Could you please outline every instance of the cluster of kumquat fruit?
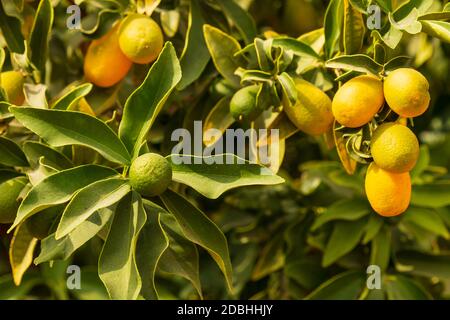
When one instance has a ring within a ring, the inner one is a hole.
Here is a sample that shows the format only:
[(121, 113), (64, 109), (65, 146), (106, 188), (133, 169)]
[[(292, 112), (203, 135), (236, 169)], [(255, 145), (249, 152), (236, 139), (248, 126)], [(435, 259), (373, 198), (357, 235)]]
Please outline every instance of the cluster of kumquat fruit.
[[(383, 106), (385, 102), (401, 119), (417, 117), (426, 111), (430, 103), (429, 84), (426, 78), (416, 70), (409, 68), (400, 68), (389, 73), (383, 78), (366, 75), (355, 77), (341, 86), (336, 93), (332, 102), (332, 112), (337, 122), (345, 127), (358, 128), (370, 122)], [(373, 161), (369, 166), (366, 174), (365, 183), (366, 195), (372, 207), (378, 214), (388, 217), (399, 215), (408, 209), (411, 196), (411, 181), (409, 172), (413, 169), (418, 159), (419, 153), (419, 142), (414, 133), (401, 121), (395, 122), (385, 122), (376, 126), (370, 141), (370, 149)]]
[(153, 62), (158, 56), (162, 49), (164, 43), (164, 39), (162, 31), (160, 27), (154, 20), (147, 16), (139, 14), (130, 14), (120, 22), (115, 24), (110, 31), (98, 39), (92, 41), (88, 48), (85, 58), (84, 65), (84, 73), (87, 80), (100, 87), (110, 87), (121, 81), (126, 75), (130, 69), (133, 63), (142, 64), (147, 64)]

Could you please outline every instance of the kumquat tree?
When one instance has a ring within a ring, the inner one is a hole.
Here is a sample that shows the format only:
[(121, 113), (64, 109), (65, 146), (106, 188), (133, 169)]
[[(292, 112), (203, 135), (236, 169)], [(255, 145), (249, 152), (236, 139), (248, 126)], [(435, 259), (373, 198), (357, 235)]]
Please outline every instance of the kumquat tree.
[(401, 300), (450, 299), (450, 16), (450, 1), (440, 0), (0, 0), (0, 299), (227, 300), (373, 299)]

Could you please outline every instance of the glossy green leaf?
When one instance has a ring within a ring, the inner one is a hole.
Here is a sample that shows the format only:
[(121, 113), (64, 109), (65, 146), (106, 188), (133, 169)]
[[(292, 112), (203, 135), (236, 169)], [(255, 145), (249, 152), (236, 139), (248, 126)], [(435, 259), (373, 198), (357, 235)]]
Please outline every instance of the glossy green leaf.
[(141, 279), (136, 264), (135, 251), (139, 233), (144, 225), (146, 220), (146, 214), (144, 210), (141, 197), (136, 192), (131, 192), (121, 200), (116, 208), (113, 222), (99, 259), (99, 275), (106, 288), (112, 300), (132, 300), (137, 298), (141, 289)]
[(73, 167), (72, 163), (66, 156), (54, 149), (42, 143), (35, 141), (26, 141), (23, 146), (23, 151), (32, 167), (38, 166), (42, 156), (46, 161), (46, 163), (54, 168), (62, 170), (63, 169), (67, 169)]
[(391, 230), (384, 226), (377, 234), (373, 239), (371, 245), (370, 264), (379, 266), (382, 271), (386, 270), (389, 264), (390, 257), (391, 241)]
[(71, 110), (79, 101), (82, 98), (89, 94), (93, 87), (93, 85), (89, 83), (85, 83), (72, 89), (61, 97), (52, 105), (52, 109), (63, 110)]
[(328, 280), (322, 284), (315, 290), (311, 294), (306, 297), (306, 299), (311, 300), (356, 300), (366, 284), (366, 275), (359, 271), (349, 271), (337, 275)]
[(325, 268), (330, 265), (340, 258), (354, 249), (359, 242), (364, 231), (364, 228), (368, 219), (362, 218), (355, 221), (339, 221), (334, 224), (333, 231), (327, 243), (324, 254), (322, 264)]
[(79, 300), (108, 300), (109, 298), (107, 291), (100, 279), (97, 272), (96, 268), (84, 267), (82, 272), (82, 276), (80, 280), (80, 288), (76, 290), (72, 290), (71, 293)]
[(383, 70), (383, 66), (374, 61), (373, 59), (366, 55), (360, 54), (356, 54), (354, 55), (344, 55), (331, 59), (326, 62), (326, 66), (330, 68), (337, 68), (345, 70), (349, 70), (373, 74), (377, 74)]
[[(99, 2), (96, 0), (97, 4), (102, 4), (100, 11), (96, 14), (95, 19), (95, 23), (89, 23), (89, 26), (87, 28), (83, 23), (83, 19), (81, 27), (80, 25), (80, 30), (83, 34), (85, 36), (92, 39), (96, 39), (107, 33), (111, 28), (114, 23), (121, 17), (121, 12), (125, 8), (121, 8), (119, 2), (114, 0), (106, 0)], [(85, 0), (78, 0), (78, 2), (88, 2)]]
[(392, 10), (392, 0), (375, 0), (374, 2), (379, 5), (384, 12), (391, 12)]
[(312, 290), (319, 286), (322, 282), (326, 280), (327, 276), (327, 272), (325, 269), (321, 268), (319, 259), (315, 259), (309, 258), (310, 259), (301, 258), (293, 262), (289, 262), (284, 268), (284, 272), (289, 278), (293, 279), (303, 287), (304, 287), (308, 290)]
[(400, 21), (404, 19), (414, 11), (417, 11), (419, 15), (423, 14), (428, 11), (428, 10), (433, 4), (433, 0), (411, 0), (401, 4), (395, 11), (393, 15), (395, 20), (396, 21)]
[(282, 236), (278, 236), (269, 241), (262, 249), (259, 257), (253, 270), (252, 276), (252, 280), (256, 281), (261, 279), (283, 267), (285, 262), (285, 254), (283, 248), (284, 240)]
[(384, 221), (382, 217), (372, 212), (371, 216), (370, 216), (367, 224), (365, 229), (365, 233), (363, 238), (362, 241), (363, 244), (367, 244), (370, 241), (377, 235), (384, 223)]
[[(11, 104), (5, 101), (0, 101), (0, 120), (5, 120), (10, 119), (14, 117), (12, 113), (9, 110), (9, 106), (10, 108)], [(4, 97), (2, 97), (1, 90), (1, 86), (0, 89), (0, 100), (7, 99)]]
[(6, 181), (16, 177), (20, 175), (19, 173), (13, 170), (7, 169), (0, 169), (0, 184)]
[(282, 88), (283, 95), (287, 98), (287, 100), (293, 107), (296, 103), (298, 94), (296, 85), (294, 81), (291, 76), (290, 76), (285, 72), (284, 72), (278, 76), (278, 81)]
[(356, 198), (354, 199), (344, 199), (337, 202), (328, 207), (322, 214), (318, 216), (311, 228), (313, 231), (317, 229), (329, 221), (338, 220), (354, 221), (359, 219), (371, 212), (370, 206), (366, 200), (361, 198)]
[(7, 15), (4, 9), (3, 0), (0, 4), (0, 28), (9, 50), (13, 52), (21, 54), (25, 52), (24, 38), (21, 31), (21, 24), (19, 19), (15, 17)]
[(162, 51), (158, 59), (151, 67), (143, 83), (130, 95), (125, 104), (123, 116), (119, 129), (119, 135), (128, 150), (133, 156), (137, 156), (142, 143), (156, 118), (173, 90), (181, 79), (181, 68), (173, 45), (168, 41)]
[(40, 73), (41, 82), (45, 83), (45, 66), (47, 58), (50, 35), (54, 16), (52, 4), (50, 0), (41, 0), (38, 6), (30, 36), (29, 42), (30, 48), (28, 52), (30, 60)]
[(284, 179), (276, 175), (269, 169), (257, 164), (252, 164), (247, 161), (240, 162), (241, 159), (234, 155), (230, 154), (226, 155), (219, 155), (201, 158), (202, 162), (196, 163), (199, 157), (194, 156), (174, 155), (168, 156), (172, 163), (173, 175), (173, 180), (187, 185), (191, 187), (208, 198), (215, 199), (228, 190), (238, 187), (253, 185), (271, 185), (283, 183)]
[(244, 39), (246, 43), (252, 43), (257, 34), (256, 25), (251, 15), (247, 11), (242, 8), (233, 0), (218, 0), (217, 2), (220, 6), (227, 17), (231, 19), (236, 27), (239, 31)]
[(52, 146), (56, 147), (68, 145), (81, 145), (89, 147), (97, 151), (107, 159), (111, 161), (126, 164), (130, 163), (130, 155), (125, 147), (111, 128), (101, 120), (81, 112), (56, 110), (51, 110), (23, 107), (11, 107), (10, 110), (22, 124), (45, 140)]
[(9, 252), (9, 256), (14, 283), (18, 286), (21, 282), (23, 276), (32, 263), (34, 250), (37, 244), (37, 239), (33, 237), (33, 236), (25, 223), (16, 228), (12, 239), (10, 245)]
[(388, 276), (385, 282), (385, 286), (387, 294), (389, 300), (427, 300), (431, 299), (431, 295), (427, 292), (425, 290), (420, 284), (413, 280), (407, 277), (400, 275)]
[(55, 238), (58, 240), (67, 235), (75, 229), (93, 214), (100, 209), (108, 207), (118, 202), (126, 195), (130, 192), (131, 188), (127, 181), (122, 178), (115, 177), (97, 181), (81, 189), (76, 193), (67, 206), (64, 211), (55, 234)]
[(20, 286), (16, 286), (13, 281), (12, 275), (7, 274), (0, 276), (0, 300), (11, 300), (22, 299), (26, 297), (26, 296), (36, 285), (43, 284), (42, 280), (39, 273), (32, 273), (34, 274), (25, 275)]
[(411, 204), (419, 206), (429, 207), (434, 208), (444, 207), (445, 206), (450, 205), (450, 183), (446, 182), (437, 182), (432, 184), (416, 185), (412, 188)]
[(190, 242), (184, 237), (182, 232), (175, 219), (171, 216), (164, 215), (162, 218), (162, 226), (168, 238), (169, 246), (164, 252), (161, 257), (158, 267), (160, 271), (171, 274), (180, 276), (190, 281), (193, 286), (202, 299), (202, 290), (200, 281), (199, 266), (199, 256), (197, 248), (194, 243)]
[(9, 139), (4, 137), (0, 137), (0, 164), (8, 166), (12, 166), (25, 167), (29, 165), (27, 159), (25, 155), (19, 146), (13, 141)]
[(411, 60), (411, 58), (407, 56), (398, 56), (388, 61), (384, 66), (384, 70), (387, 72), (392, 71), (399, 68), (409, 66), (409, 64)]
[(208, 63), (210, 59), (209, 52), (204, 39), (203, 30), (204, 21), (202, 13), (199, 6), (198, 0), (190, 0), (190, 8), (188, 24), (188, 28), (185, 45), (180, 59), (180, 63), (182, 72), (182, 78), (178, 86), (181, 91), (193, 82), (198, 79)]
[(282, 48), (286, 50), (289, 50), (293, 52), (293, 54), (302, 57), (308, 57), (320, 60), (321, 58), (312, 47), (305, 43), (299, 40), (291, 38), (274, 38), (272, 44), (273, 46), (277, 46)]
[(422, 276), (430, 278), (433, 277), (437, 277), (441, 279), (450, 279), (450, 255), (446, 254), (434, 254), (422, 252), (408, 250), (404, 250), (396, 253), (396, 262), (402, 266), (402, 268), (406, 268), (410, 271), (405, 271), (414, 275)]
[(410, 171), (411, 180), (413, 183), (418, 179), (419, 179), (421, 175), (426, 169), (429, 166), (430, 162), (430, 154), (429, 149), (427, 145), (421, 145), (419, 153), (419, 157), (414, 168)]
[(75, 251), (92, 238), (105, 227), (113, 215), (113, 210), (109, 208), (105, 208), (97, 211), (67, 235), (59, 240), (55, 239), (55, 233), (53, 233), (41, 241), (41, 247), (39, 255), (34, 261), (35, 264), (40, 264), (47, 261), (63, 259), (64, 260), (68, 259)]
[(325, 13), (324, 27), (325, 39), (325, 46), (324, 46), (326, 58), (331, 58), (339, 45), (338, 41), (341, 33), (341, 26), (343, 22), (343, 0), (331, 0), (329, 3)]
[(241, 47), (235, 39), (222, 31), (212, 26), (205, 24), (203, 28), (204, 35), (207, 46), (217, 71), (226, 79), (238, 89), (240, 86), (240, 78), (234, 73), (238, 68), (246, 65), (245, 59), (241, 56), (235, 56), (235, 53), (241, 50)]
[(429, 20), (423, 20), (419, 22), (421, 23), (423, 28), (423, 32), (427, 33), (427, 34), (437, 38), (448, 43), (450, 43), (450, 22), (441, 21)]
[(363, 17), (362, 13), (359, 11), (351, 4), (349, 0), (344, 0), (344, 11), (343, 34), (343, 38), (344, 50), (345, 54), (354, 54), (359, 52), (362, 47), (364, 38), (365, 28)]
[(446, 226), (444, 222), (435, 210), (431, 208), (424, 208), (411, 206), (402, 216), (403, 217), (402, 221), (404, 222), (411, 223), (424, 229), (441, 236), (447, 239), (449, 238), (449, 233)]
[[(230, 99), (227, 97), (222, 97), (211, 110), (204, 121), (203, 128), (203, 143), (208, 147), (214, 145), (222, 136), (226, 129), (227, 129), (236, 121), (230, 113), (229, 106)], [(218, 131), (221, 133), (219, 137)]]
[(177, 220), (186, 238), (207, 250), (219, 267), (225, 276), (228, 287), (232, 292), (232, 267), (229, 255), (227, 241), (224, 235), (216, 225), (203, 213), (182, 196), (170, 190), (168, 190), (160, 196), (164, 204)]
[(61, 171), (47, 177), (29, 191), (19, 207), (16, 219), (13, 225), (10, 229), (11, 230), (21, 222), (35, 213), (52, 206), (64, 203), (70, 200), (74, 193), (80, 189), (100, 179), (104, 179), (119, 174), (114, 170), (109, 168), (96, 165), (87, 165)]
[(155, 282), (155, 273), (161, 257), (166, 250), (169, 244), (169, 240), (162, 227), (161, 220), (161, 215), (166, 214), (164, 209), (148, 201), (144, 200), (144, 206), (147, 216), (147, 220), (140, 233), (137, 244), (136, 251), (136, 262), (142, 281), (142, 294), (145, 299), (158, 299), (158, 294)]

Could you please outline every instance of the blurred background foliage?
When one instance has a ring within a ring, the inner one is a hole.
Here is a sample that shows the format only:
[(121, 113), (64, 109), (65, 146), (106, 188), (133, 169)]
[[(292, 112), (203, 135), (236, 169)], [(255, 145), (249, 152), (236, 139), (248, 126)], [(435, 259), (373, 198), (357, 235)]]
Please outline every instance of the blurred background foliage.
[[(237, 298), (242, 299), (450, 299), (450, 173), (450, 45), (422, 33), (415, 35), (405, 35), (396, 50), (413, 58), (411, 65), (425, 75), (430, 83), (431, 105), (428, 111), (414, 122), (414, 130), (422, 144), (420, 159), (412, 174), (413, 194), (411, 207), (404, 215), (394, 218), (382, 218), (372, 211), (364, 195), (364, 167), (359, 168), (353, 176), (347, 175), (340, 163), (335, 149), (329, 149), (324, 140), (298, 132), (287, 140), (284, 160), (279, 172), (288, 182), (278, 186), (241, 188), (227, 193), (216, 200), (206, 200), (192, 190), (186, 191), (192, 200), (218, 224), (227, 237), (234, 269), (235, 292), (232, 296), (227, 290), (219, 270), (208, 254), (180, 241), (186, 261), (200, 254), (200, 279), (205, 299)], [(96, 268), (102, 240), (97, 237), (90, 241), (69, 260), (30, 268), (19, 287), (15, 287), (11, 279), (7, 248), (12, 237), (0, 227), (0, 298), (106, 299), (107, 295), (97, 275)], [(66, 8), (73, 2), (65, 0), (54, 0), (55, 20), (50, 43), (50, 57), (47, 95), (55, 100), (70, 85), (76, 85), (83, 78), (82, 61), (89, 39), (80, 33), (66, 28)], [(237, 0), (251, 14), (260, 30), (271, 30), (294, 37), (322, 27), (328, 0)], [(202, 119), (214, 105), (209, 85), (217, 75), (211, 61), (202, 76), (195, 84), (173, 97), (149, 135), (153, 147), (165, 153), (171, 148), (170, 133), (173, 128), (188, 127), (194, 119)], [(149, 66), (135, 65), (122, 85), (106, 89), (96, 88), (85, 98), (98, 116), (110, 118), (116, 109), (119, 113), (128, 94), (143, 80)], [(157, 286), (162, 299), (195, 299), (199, 296), (190, 281), (195, 275), (166, 273), (161, 270), (158, 274)], [(161, 24), (161, 12), (177, 10), (179, 14), (177, 32), (173, 33), (167, 25), (164, 32), (180, 51), (183, 47), (187, 25), (188, 1), (162, 1), (157, 19)], [(381, 290), (366, 290), (367, 266), (378, 264), (383, 269)], [(81, 290), (68, 290), (66, 286), (66, 267), (70, 264), (80, 265), (82, 272)], [(22, 30), (23, 34), (29, 33), (37, 1), (26, 1)], [(89, 17), (98, 14), (94, 6), (86, 6), (84, 13)], [(4, 69), (12, 68), (7, 57)], [(405, 1), (392, 1), (396, 7)], [(81, 164), (91, 160), (80, 159)]]

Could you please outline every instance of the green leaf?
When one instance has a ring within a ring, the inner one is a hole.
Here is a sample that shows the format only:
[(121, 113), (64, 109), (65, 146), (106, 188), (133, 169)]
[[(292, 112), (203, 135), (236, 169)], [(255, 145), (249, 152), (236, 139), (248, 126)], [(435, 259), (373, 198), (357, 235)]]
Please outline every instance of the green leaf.
[(387, 277), (385, 283), (385, 287), (387, 294), (389, 300), (428, 300), (432, 298), (431, 296), (420, 284), (413, 280), (401, 275), (396, 275)]
[(196, 246), (185, 238), (176, 221), (172, 216), (165, 215), (161, 217), (163, 222), (162, 227), (165, 231), (169, 241), (169, 246), (162, 255), (158, 266), (160, 271), (180, 276), (190, 281), (202, 300), (202, 291), (199, 272), (199, 254)]
[(275, 129), (278, 130), (278, 139), (285, 140), (299, 131), (299, 129), (290, 121), (285, 112), (281, 112), (272, 122), (267, 129), (269, 134), (260, 136), (257, 145), (258, 147), (265, 146), (271, 143), (272, 136), (271, 129)]
[(158, 114), (173, 90), (181, 79), (181, 68), (173, 45), (169, 42), (167, 42), (156, 62), (152, 65), (143, 83), (130, 95), (125, 104), (123, 116), (119, 129), (119, 136), (133, 157), (137, 156), (141, 146)]
[[(419, 16), (418, 20), (450, 20), (450, 11), (445, 11), (441, 12), (432, 12), (426, 13), (420, 16)], [(448, 6), (448, 3), (447, 4)]]
[(168, 190), (160, 196), (170, 213), (172, 213), (178, 222), (186, 238), (206, 249), (218, 265), (225, 276), (229, 290), (233, 292), (232, 279), (232, 269), (226, 237), (215, 224), (203, 213), (182, 196), (170, 190)]
[(365, 234), (362, 240), (362, 244), (366, 244), (370, 241), (377, 235), (384, 223), (384, 221), (382, 217), (377, 214), (374, 214), (373, 211), (366, 226), (365, 230)]
[(336, 202), (327, 208), (327, 210), (320, 214), (315, 221), (311, 229), (313, 231), (317, 229), (326, 223), (330, 221), (339, 220), (354, 221), (359, 219), (371, 212), (370, 206), (366, 200), (361, 198), (356, 198), (354, 199), (344, 199)]
[(251, 15), (245, 10), (241, 7), (233, 0), (215, 0), (220, 6), (225, 14), (235, 25), (244, 39), (246, 43), (252, 43), (257, 34), (256, 25)]
[(5, 11), (3, 1), (1, 1), (0, 6), (0, 27), (3, 36), (10, 51), (21, 54), (25, 52), (24, 38), (21, 31), (21, 24), (18, 18), (12, 16), (8, 16)]
[(321, 60), (321, 58), (312, 47), (305, 43), (299, 40), (291, 38), (276, 38), (274, 39), (273, 40), (272, 45), (275, 46), (283, 48), (283, 49), (292, 51), (294, 55), (296, 55), (302, 57), (306, 57), (313, 58), (319, 60)]
[(49, 143), (52, 147), (58, 147), (68, 145), (81, 145), (89, 147), (97, 151), (108, 160), (124, 164), (129, 164), (131, 159), (128, 151), (111, 128), (101, 120), (84, 113), (73, 111), (51, 110), (41, 109), (26, 107), (10, 107), (11, 112), (15, 115), (16, 119), (29, 129), (34, 132)]
[(366, 283), (366, 275), (359, 271), (348, 271), (337, 275), (328, 280), (322, 284), (315, 290), (311, 294), (306, 297), (307, 300), (354, 300), (358, 298)]
[(82, 276), (80, 282), (80, 288), (76, 290), (71, 291), (77, 300), (108, 300), (109, 298), (107, 291), (100, 279), (98, 275), (97, 268), (83, 267)]
[(362, 47), (364, 38), (365, 30), (364, 22), (363, 18), (362, 13), (352, 6), (349, 0), (344, 0), (344, 13), (343, 34), (343, 38), (344, 50), (345, 54), (354, 54), (360, 51)]
[[(82, 25), (80, 29), (84, 36), (92, 39), (96, 39), (107, 33), (111, 28), (114, 23), (121, 17), (121, 12), (124, 9), (120, 7), (120, 3), (114, 0), (106, 0), (102, 2), (103, 4), (99, 12), (94, 15), (96, 20), (94, 24), (90, 23), (87, 28)], [(85, 0), (79, 0), (79, 2), (88, 2)], [(85, 20), (90, 20), (89, 17)], [(101, 2), (96, 1), (97, 3)]]
[(388, 13), (392, 11), (392, 0), (375, 0), (374, 2), (379, 5), (384, 12)]
[(302, 258), (298, 259), (285, 265), (284, 272), (288, 278), (293, 279), (303, 287), (308, 290), (312, 290), (319, 286), (322, 282), (326, 280), (327, 276), (327, 272), (325, 269), (321, 268), (319, 259), (311, 258), (308, 259)]
[(430, 154), (429, 149), (427, 145), (421, 145), (419, 153), (419, 157), (416, 164), (410, 173), (411, 179), (413, 183), (418, 179), (419, 179), (421, 175), (426, 169), (429, 166), (430, 162)]
[(112, 300), (133, 300), (137, 298), (141, 289), (141, 279), (137, 268), (135, 254), (136, 245), (139, 233), (144, 225), (146, 220), (146, 214), (144, 210), (141, 197), (135, 192), (131, 192), (120, 201), (115, 211), (113, 222), (99, 259), (99, 275), (106, 288)]
[(115, 177), (97, 181), (81, 189), (76, 193), (67, 206), (64, 211), (55, 234), (55, 238), (58, 240), (67, 235), (81, 224), (93, 214), (100, 209), (108, 207), (118, 202), (126, 195), (130, 192), (131, 188), (127, 181), (122, 178)]
[(403, 36), (403, 32), (395, 27), (394, 25), (390, 25), (390, 26), (387, 32), (382, 35), (380, 34), (378, 30), (373, 30), (372, 33), (373, 37), (379, 39), (391, 49), (395, 49), (400, 42)]
[(205, 24), (203, 28), (204, 35), (207, 46), (216, 68), (219, 73), (233, 85), (238, 89), (240, 86), (240, 78), (234, 73), (238, 68), (246, 65), (244, 58), (240, 55), (235, 57), (235, 53), (241, 50), (241, 47), (235, 39), (222, 31), (212, 26)]
[(14, 282), (17, 286), (20, 285), (23, 276), (32, 263), (34, 250), (37, 244), (37, 239), (33, 237), (28, 228), (26, 224), (23, 224), (16, 228), (12, 239), (10, 244), (9, 253), (9, 258), (11, 266)]
[(140, 233), (137, 244), (136, 251), (136, 262), (142, 281), (142, 294), (145, 299), (158, 299), (158, 294), (155, 283), (155, 275), (158, 264), (162, 256), (169, 244), (169, 240), (161, 225), (161, 215), (165, 213), (165, 210), (152, 203), (149, 201), (144, 200), (144, 206), (147, 216), (147, 220)]
[(429, 35), (437, 38), (448, 43), (450, 43), (450, 24), (449, 22), (430, 20), (421, 20), (420, 23), (421, 23), (423, 28), (423, 32), (427, 33)]
[(331, 0), (329, 3), (325, 13), (324, 24), (325, 44), (324, 49), (326, 58), (328, 59), (332, 57), (338, 45), (338, 41), (340, 36), (343, 19), (343, 0)]
[(375, 74), (375, 75), (379, 73), (383, 70), (383, 66), (374, 61), (373, 59), (366, 55), (360, 54), (353, 55), (344, 55), (331, 59), (326, 62), (326, 66), (330, 68), (336, 68), (361, 72), (366, 73)]
[[(228, 190), (238, 187), (253, 185), (271, 185), (283, 183), (284, 179), (276, 175), (269, 169), (257, 164), (252, 164), (231, 154), (217, 155), (206, 157), (199, 157), (188, 155), (172, 155), (168, 157), (172, 164), (173, 176), (173, 180), (187, 185), (191, 187), (208, 198), (215, 199)], [(200, 164), (197, 160), (201, 160)]]
[(29, 165), (27, 159), (25, 155), (19, 146), (13, 141), (9, 139), (4, 137), (0, 137), (0, 164), (8, 166), (12, 166), (25, 167)]
[(439, 254), (439, 255), (422, 252), (407, 250), (396, 252), (396, 262), (401, 265), (402, 265), (402, 269), (409, 269), (406, 272), (414, 275), (427, 277), (428, 278), (437, 277), (441, 279), (450, 279), (450, 255), (446, 254)]
[(199, 78), (199, 77), (207, 65), (210, 59), (209, 51), (206, 45), (203, 33), (203, 25), (205, 24), (202, 13), (199, 6), (198, 0), (190, 0), (190, 8), (187, 34), (183, 51), (180, 59), (180, 63), (182, 72), (182, 79), (178, 85), (178, 89), (182, 90)]
[(444, 207), (445, 206), (450, 205), (450, 183), (446, 182), (436, 182), (432, 184), (416, 185), (412, 188), (411, 204), (419, 206), (434, 208)]
[(19, 176), (20, 175), (18, 172), (8, 169), (0, 169), (0, 184), (1, 184), (11, 179)]
[[(219, 140), (221, 136), (216, 135), (217, 130), (222, 134), (236, 121), (231, 114), (229, 105), (230, 99), (229, 97), (222, 97), (211, 110), (204, 121), (203, 130), (203, 142), (207, 148), (208, 147), (211, 146)], [(214, 133), (210, 136), (210, 132)], [(211, 129), (213, 131), (207, 131)]]
[(45, 163), (59, 170), (66, 169), (73, 167), (73, 163), (64, 155), (56, 150), (46, 145), (36, 141), (26, 141), (23, 146), (23, 150), (29, 162), (32, 167), (39, 166), (39, 162), (43, 156)]
[(408, 17), (413, 11), (417, 11), (419, 15), (423, 14), (428, 11), (428, 10), (433, 4), (433, 0), (412, 0), (405, 2), (398, 7), (393, 14), (394, 16), (395, 21), (400, 21)]
[(53, 104), (52, 109), (63, 110), (70, 110), (77, 104), (79, 100), (89, 94), (93, 87), (93, 85), (89, 83), (85, 83), (72, 89), (60, 98)]
[(106, 167), (95, 165), (87, 165), (61, 171), (47, 177), (29, 191), (19, 207), (16, 219), (9, 232), (21, 222), (35, 213), (49, 207), (64, 203), (70, 200), (74, 193), (78, 190), (98, 180), (119, 174), (114, 170)]
[(391, 239), (391, 230), (384, 226), (377, 234), (373, 239), (371, 243), (371, 247), (370, 264), (379, 266), (382, 271), (386, 270), (389, 264), (390, 257)]
[[(0, 120), (6, 120), (10, 119), (14, 117), (12, 113), (9, 110), (9, 106), (10, 108), (11, 104), (5, 101), (0, 101)], [(0, 100), (7, 99), (4, 97), (2, 97), (1, 90), (1, 83), (0, 86)]]
[(47, 58), (49, 41), (54, 15), (52, 5), (50, 0), (41, 0), (38, 7), (29, 40), (30, 49), (28, 52), (30, 60), (37, 69), (39, 69), (41, 82), (45, 82), (45, 66)]
[(364, 231), (364, 228), (368, 219), (362, 218), (355, 221), (340, 221), (336, 222), (334, 226), (333, 231), (329, 239), (326, 247), (324, 253), (322, 264), (325, 267), (329, 266), (337, 260), (354, 249), (359, 242), (362, 235)]
[(435, 210), (430, 208), (425, 208), (410, 206), (406, 212), (402, 215), (403, 217), (402, 222), (412, 223), (417, 226), (448, 239), (449, 235), (447, 228), (444, 222)]
[(276, 271), (284, 266), (285, 260), (285, 254), (283, 249), (284, 241), (282, 234), (280, 234), (269, 241), (263, 248), (261, 252), (258, 260), (253, 270), (252, 276), (252, 280), (256, 281), (261, 279)]
[(37, 265), (47, 261), (63, 259), (64, 260), (68, 259), (75, 251), (92, 238), (105, 227), (114, 213), (112, 209), (108, 208), (104, 208), (97, 211), (66, 236), (58, 240), (55, 237), (55, 233), (53, 233), (41, 241), (41, 248), (39, 256), (33, 261)]
[(387, 72), (392, 71), (399, 68), (408, 66), (411, 60), (411, 58), (407, 56), (398, 56), (388, 61), (384, 66), (384, 70)]
[(407, 32), (411, 34), (416, 34), (420, 32), (422, 28), (422, 27), (421, 23), (417, 21), (417, 20), (419, 16), (419, 12), (417, 8), (413, 8), (405, 17), (400, 20), (395, 20), (395, 18), (393, 14), (388, 15), (391, 26), (399, 30)]
[(287, 101), (293, 106), (295, 105), (297, 101), (298, 93), (296, 85), (293, 79), (285, 72), (284, 72), (278, 76), (278, 81), (282, 88), (283, 95), (287, 98)]
[(39, 273), (34, 273), (30, 274), (26, 274), (24, 277), (20, 286), (16, 286), (13, 281), (12, 275), (7, 274), (0, 276), (0, 300), (10, 300), (21, 299), (25, 298), (29, 291), (34, 287), (39, 284), (44, 284)]

